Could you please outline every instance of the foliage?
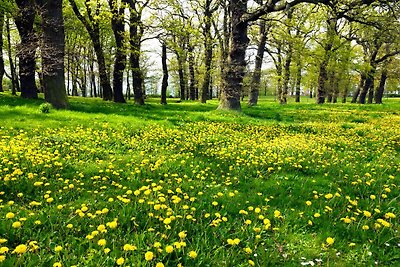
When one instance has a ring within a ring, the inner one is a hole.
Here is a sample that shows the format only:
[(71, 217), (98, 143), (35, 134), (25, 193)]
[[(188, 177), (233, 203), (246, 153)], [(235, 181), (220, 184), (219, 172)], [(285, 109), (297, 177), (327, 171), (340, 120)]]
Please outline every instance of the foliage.
[(48, 113), (50, 112), (51, 104), (47, 103), (44, 103), (39, 106), (39, 111), (42, 113)]
[(268, 99), (261, 99), (260, 106), (242, 109), (244, 114), (216, 111), (216, 100), (204, 105), (187, 102), (162, 106), (150, 99), (148, 105), (139, 107), (129, 103), (125, 106), (80, 98), (71, 98), (71, 111), (55, 111), (47, 115), (34, 113), (42, 102), (24, 100), (1, 93), (0, 102), (0, 116), (3, 122), (0, 132), (0, 243), (0, 258), (2, 266), (73, 266), (114, 266), (118, 264), (138, 266), (153, 266), (161, 262), (166, 266), (242, 266), (308, 265), (312, 264), (369, 266), (377, 264), (385, 266), (398, 264), (399, 225), (400, 133), (397, 126), (400, 122), (399, 99), (392, 100), (387, 104), (362, 107), (349, 104), (319, 106), (309, 103), (291, 104), (282, 107)]

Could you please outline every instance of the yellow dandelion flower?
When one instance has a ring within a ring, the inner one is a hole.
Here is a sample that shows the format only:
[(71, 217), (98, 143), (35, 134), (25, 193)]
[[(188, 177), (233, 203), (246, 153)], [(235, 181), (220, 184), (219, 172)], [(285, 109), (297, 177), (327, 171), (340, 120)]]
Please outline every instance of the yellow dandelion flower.
[(22, 245), (18, 245), (14, 250), (13, 253), (22, 254), (26, 252), (27, 250), (27, 246), (23, 244), (20, 244)]
[(7, 247), (0, 247), (0, 254), (4, 254), (8, 252), (9, 250), (9, 248)]
[(97, 244), (100, 246), (105, 246), (107, 242), (105, 239), (101, 239), (99, 240), (98, 240)]
[(59, 245), (55, 247), (54, 250), (56, 252), (60, 252), (63, 248), (63, 247)]
[(173, 246), (169, 245), (168, 244), (165, 248), (165, 251), (170, 254), (171, 253), (172, 253), (174, 249)]
[(153, 260), (154, 256), (154, 253), (150, 251), (147, 251), (145, 254), (145, 260), (148, 261), (149, 261)]
[(8, 219), (11, 219), (15, 217), (15, 214), (11, 212), (8, 212), (5, 217)]
[(18, 222), (14, 222), (12, 225), (13, 228), (20, 228), (22, 226), (21, 222), (17, 221)]
[(195, 259), (197, 256), (198, 255), (196, 251), (190, 251), (188, 254), (189, 257), (193, 259)]
[(332, 245), (334, 243), (335, 239), (331, 237), (329, 237), (326, 239), (326, 243), (329, 245)]
[(124, 264), (125, 260), (123, 257), (121, 257), (116, 260), (116, 264), (119, 265), (119, 266)]

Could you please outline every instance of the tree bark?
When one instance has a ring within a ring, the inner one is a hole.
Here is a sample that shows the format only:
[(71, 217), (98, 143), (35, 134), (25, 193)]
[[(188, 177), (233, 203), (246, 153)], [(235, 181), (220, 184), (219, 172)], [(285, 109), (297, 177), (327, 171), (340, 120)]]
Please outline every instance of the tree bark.
[(144, 99), (143, 80), (143, 73), (140, 66), (141, 45), (141, 41), (143, 33), (143, 29), (141, 19), (141, 13), (136, 10), (135, 3), (134, 1), (129, 1), (130, 7), (130, 27), (129, 25), (130, 33), (130, 66), (132, 73), (132, 82), (134, 97), (135, 104), (140, 105), (145, 105)]
[(20, 36), (21, 42), (18, 47), (19, 68), (19, 72), (21, 91), (21, 97), (30, 99), (34, 99), (38, 98), (36, 82), (35, 81), (35, 69), (36, 67), (35, 56), (38, 45), (37, 41), (37, 37), (33, 27), (35, 18), (35, 8), (33, 0), (16, 0), (16, 3), (19, 9), (17, 14), (14, 19)]
[[(92, 15), (92, 11), (89, 5), (89, 0), (85, 0), (86, 6), (86, 11), (89, 17), (90, 21), (87, 20), (80, 12), (74, 0), (68, 0), (73, 10), (78, 19), (82, 22), (88, 32), (93, 45), (97, 60), (99, 72), (100, 83), (101, 89), (100, 89), (103, 99), (109, 101), (113, 99), (113, 95), (111, 86), (106, 66), (104, 54), (100, 39), (100, 28), (98, 22), (94, 19)], [(95, 11), (97, 17), (100, 11), (100, 2)]]
[(302, 66), (300, 57), (302, 56), (298, 55), (297, 64), (296, 84), (295, 98), (295, 102), (298, 103), (300, 102), (301, 87), (302, 73)]
[(380, 104), (384, 103), (382, 101), (385, 87), (388, 76), (388, 71), (386, 67), (386, 65), (382, 70), (380, 80), (380, 82), (375, 94), (375, 102), (376, 104)]
[(184, 64), (182, 56), (179, 50), (175, 50), (176, 58), (177, 56), (178, 66), (178, 73), (179, 79), (180, 93), (179, 91), (180, 100), (183, 101), (185, 100), (186, 85), (185, 83)]
[(366, 76), (364, 72), (361, 72), (359, 85), (358, 86), (352, 97), (352, 99), (351, 103), (356, 103), (358, 98), (361, 91), (364, 86), (366, 78)]
[(231, 0), (232, 24), (232, 34), (230, 52), (226, 74), (223, 78), (223, 85), (220, 100), (219, 109), (236, 110), (241, 110), (240, 98), (243, 87), (243, 80), (245, 73), (245, 69), (246, 65), (245, 56), (246, 49), (249, 41), (247, 34), (248, 23), (241, 20), (243, 15), (247, 14), (247, 1), (243, 0)]
[(196, 100), (196, 94), (197, 82), (195, 78), (195, 66), (193, 50), (194, 50), (192, 45), (189, 44), (188, 47), (188, 56), (189, 64), (188, 62), (189, 68), (189, 84), (190, 100)]
[(124, 36), (125, 30), (124, 13), (125, 9), (123, 5), (119, 6), (114, 0), (108, 0), (109, 5), (112, 13), (111, 23), (114, 36), (116, 43), (116, 48), (114, 65), (113, 76), (114, 102), (119, 103), (126, 103), (123, 93), (123, 75), (126, 65), (126, 55), (124, 49)]
[(42, 22), (42, 45), (41, 49), (43, 69), (43, 77), (45, 100), (53, 105), (56, 109), (66, 109), (69, 105), (65, 87), (64, 66), (65, 43), (64, 36), (64, 25), (62, 9), (62, 0), (49, 0), (45, 1), (36, 0), (40, 3), (40, 7)]
[(163, 75), (161, 93), (161, 104), (166, 105), (167, 103), (167, 95), (168, 79), (169, 73), (168, 75), (167, 60), (167, 48), (165, 43), (163, 43), (162, 46), (162, 63)]
[(373, 88), (374, 81), (374, 77), (376, 70), (376, 66), (375, 68), (374, 64), (371, 64), (371, 69), (368, 71), (367, 71), (364, 85), (360, 93), (358, 103), (363, 104), (365, 104), (368, 91), (369, 91), (372, 85)]
[(325, 99), (327, 95), (327, 88), (326, 83), (328, 79), (328, 70), (327, 70), (331, 55), (333, 48), (333, 43), (335, 38), (336, 30), (337, 18), (330, 18), (327, 22), (327, 35), (326, 42), (324, 46), (324, 56), (322, 61), (320, 64), (318, 81), (317, 98), (317, 104), (321, 104), (325, 103)]
[(10, 26), (10, 22), (8, 18), (7, 17), (6, 24), (7, 46), (7, 50), (9, 61), (11, 76), (12, 95), (16, 95), (16, 92), (19, 91), (19, 84), (15, 66), (12, 54), (11, 43)]
[(4, 69), (3, 49), (3, 36), (4, 18), (4, 13), (0, 8), (0, 92), (4, 92), (3, 86), (2, 84), (5, 70)]
[(211, 69), (213, 53), (213, 48), (211, 32), (212, 18), (211, 4), (211, 0), (206, 0), (205, 6), (204, 19), (204, 26), (203, 33), (204, 39), (205, 59), (204, 57), (205, 70), (203, 84), (202, 83), (201, 103), (206, 103), (207, 100), (210, 99), (209, 92), (211, 84)]
[(289, 85), (290, 77), (290, 67), (292, 59), (292, 49), (290, 43), (289, 46), (288, 51), (284, 67), (284, 72), (283, 87), (281, 95), (279, 97), (280, 104), (287, 104), (287, 98)]
[(265, 20), (261, 20), (260, 23), (260, 30), (259, 28), (260, 39), (258, 44), (257, 53), (255, 60), (255, 66), (253, 75), (250, 86), (250, 91), (248, 103), (249, 106), (253, 106), (257, 105), (259, 96), (260, 85), (261, 77), (261, 72), (264, 55), (265, 47), (267, 39), (266, 24)]

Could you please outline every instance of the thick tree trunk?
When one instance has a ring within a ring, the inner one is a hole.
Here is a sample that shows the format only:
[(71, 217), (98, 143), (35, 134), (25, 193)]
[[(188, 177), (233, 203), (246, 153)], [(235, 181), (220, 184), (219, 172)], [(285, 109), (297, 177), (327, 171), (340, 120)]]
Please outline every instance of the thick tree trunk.
[(130, 58), (130, 67), (132, 71), (132, 82), (134, 97), (135, 104), (140, 105), (145, 105), (144, 99), (143, 80), (143, 73), (140, 66), (141, 42), (143, 31), (141, 25), (141, 18), (140, 14), (136, 11), (134, 2), (130, 2), (130, 51), (131, 49)]
[(376, 104), (380, 104), (384, 103), (382, 101), (385, 87), (388, 76), (388, 71), (386, 67), (385, 66), (382, 70), (380, 80), (380, 82), (375, 94), (375, 102)]
[(53, 105), (56, 109), (63, 109), (68, 108), (68, 100), (65, 87), (64, 66), (65, 43), (64, 40), (64, 25), (62, 9), (62, 0), (37, 1), (42, 3), (40, 7), (42, 22), (42, 35), (43, 37), (41, 51), (42, 55), (43, 73), (43, 77), (45, 100)]
[(361, 72), (359, 85), (358, 86), (356, 90), (353, 94), (351, 103), (356, 103), (358, 98), (361, 91), (364, 86), (366, 78), (366, 76), (364, 72)]
[(16, 0), (19, 9), (17, 14), (14, 19), (20, 36), (21, 42), (18, 47), (19, 69), (21, 92), (21, 97), (30, 99), (34, 99), (38, 98), (36, 82), (35, 81), (35, 56), (38, 45), (37, 38), (33, 28), (35, 17), (35, 8), (33, 0)]
[(261, 72), (264, 54), (267, 37), (266, 26), (265, 20), (261, 20), (260, 23), (260, 30), (259, 28), (260, 39), (258, 44), (257, 53), (255, 60), (255, 66), (253, 75), (250, 86), (250, 91), (248, 103), (249, 106), (253, 106), (257, 105), (258, 102), (261, 79)]
[(328, 70), (327, 70), (331, 55), (333, 47), (333, 43), (335, 38), (336, 33), (336, 29), (337, 19), (333, 18), (330, 18), (327, 22), (327, 35), (326, 42), (324, 46), (324, 56), (322, 61), (320, 64), (318, 81), (317, 98), (317, 104), (321, 104), (325, 103), (325, 99), (327, 95), (327, 85), (326, 85), (328, 78)]
[(363, 104), (365, 104), (367, 95), (370, 89), (373, 88), (374, 82), (374, 77), (376, 69), (376, 68), (372, 63), (371, 68), (366, 74), (366, 77), (364, 85), (361, 92), (360, 93), (358, 103)]
[(4, 92), (2, 82), (3, 82), (4, 72), (5, 72), (4, 68), (3, 49), (3, 36), (4, 18), (4, 14), (2, 10), (0, 8), (0, 92)]
[(236, 110), (241, 110), (240, 98), (243, 87), (243, 81), (246, 66), (245, 55), (249, 40), (247, 34), (248, 23), (241, 20), (243, 15), (247, 14), (247, 1), (243, 0), (231, 0), (232, 24), (232, 35), (229, 59), (226, 74), (223, 78), (223, 85), (220, 100), (219, 109)]
[(189, 73), (189, 84), (190, 100), (195, 100), (196, 98), (197, 82), (195, 78), (195, 67), (193, 51), (193, 47), (194, 46), (190, 45), (188, 47)]
[(374, 96), (375, 82), (375, 78), (373, 78), (372, 81), (372, 83), (369, 89), (368, 94), (368, 104), (372, 104), (373, 102)]
[(161, 93), (161, 104), (167, 104), (167, 95), (168, 79), (169, 73), (168, 75), (167, 60), (167, 48), (165, 43), (163, 43), (162, 46), (162, 63), (163, 75)]
[[(88, 16), (92, 19), (89, 21), (80, 13), (78, 8), (74, 0), (69, 0), (70, 3), (75, 14), (78, 18), (84, 25), (89, 35), (93, 45), (97, 60), (99, 72), (100, 84), (101, 90), (100, 88), (101, 95), (105, 101), (109, 101), (113, 99), (113, 95), (111, 86), (106, 66), (103, 48), (102, 49), (100, 38), (100, 28), (97, 21), (91, 16), (92, 11), (88, 8), (89, 4), (87, 6), (87, 12)], [(95, 12), (99, 16), (100, 8), (98, 5)]]
[(124, 49), (124, 36), (125, 30), (124, 13), (125, 9), (123, 6), (119, 6), (114, 0), (109, 0), (109, 5), (112, 13), (112, 17), (111, 22), (114, 35), (116, 43), (116, 49), (114, 65), (113, 76), (114, 102), (119, 103), (126, 103), (123, 93), (123, 75), (126, 65), (126, 55)]

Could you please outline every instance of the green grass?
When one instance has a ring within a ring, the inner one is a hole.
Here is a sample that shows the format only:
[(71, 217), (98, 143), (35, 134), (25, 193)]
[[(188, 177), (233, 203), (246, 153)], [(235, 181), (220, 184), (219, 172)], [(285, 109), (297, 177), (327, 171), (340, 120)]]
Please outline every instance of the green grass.
[[(154, 266), (161, 262), (166, 266), (280, 266), (300, 266), (312, 263), (327, 266), (398, 266), (400, 262), (399, 184), (400, 174), (400, 99), (387, 99), (383, 105), (334, 104), (315, 105), (312, 100), (304, 98), (304, 103), (281, 106), (271, 98), (262, 98), (258, 107), (244, 106), (241, 113), (216, 110), (218, 103), (215, 99), (206, 104), (188, 102), (178, 103), (172, 98), (166, 106), (158, 105), (158, 99), (149, 99), (144, 107), (103, 102), (98, 99), (70, 98), (71, 109), (66, 111), (50, 110), (49, 114), (40, 111), (43, 100), (25, 100), (6, 94), (0, 94), (0, 243), (0, 266), (52, 266), (57, 263), (67, 266), (115, 266), (118, 258), (123, 258), (126, 266)], [(28, 250), (20, 255), (14, 249), (22, 243)], [(146, 262), (145, 252), (153, 252), (154, 258)], [(135, 246), (136, 250), (124, 251), (124, 244)], [(165, 249), (170, 244), (175, 249), (168, 254)], [(189, 251), (197, 251), (197, 257), (191, 259)], [(109, 223), (117, 220), (117, 228), (111, 228)], [(327, 237), (335, 238), (333, 244), (327, 244)], [(11, 226), (17, 221), (21, 222), (21, 228)], [(105, 247), (98, 244), (103, 238), (106, 242)], [(235, 239), (241, 241), (235, 245), (230, 244)], [(62, 251), (55, 251), (56, 246), (62, 246)], [(106, 230), (102, 233), (100, 225), (104, 225)], [(30, 241), (37, 241), (37, 248)]]

